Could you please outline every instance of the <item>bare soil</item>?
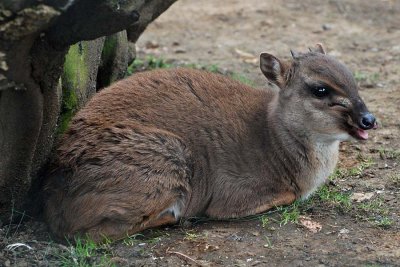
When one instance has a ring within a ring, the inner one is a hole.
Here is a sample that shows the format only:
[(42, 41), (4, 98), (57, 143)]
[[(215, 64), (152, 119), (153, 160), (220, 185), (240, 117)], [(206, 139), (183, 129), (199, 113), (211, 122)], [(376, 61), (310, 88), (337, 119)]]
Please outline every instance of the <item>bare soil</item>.
[[(328, 52), (343, 61), (354, 71), (361, 88), (360, 93), (371, 110), (379, 118), (380, 128), (370, 133), (370, 139), (366, 142), (345, 143), (341, 147), (341, 156), (338, 173), (328, 186), (309, 201), (264, 215), (235, 221), (192, 220), (181, 225), (152, 230), (124, 240), (102, 246), (86, 247), (87, 255), (78, 246), (54, 243), (42, 223), (33, 221), (0, 225), (0, 266), (93, 266), (186, 266), (190, 265), (207, 266), (400, 266), (400, 118), (399, 114), (400, 96), (400, 1), (394, 0), (366, 1), (360, 0), (304, 1), (208, 0), (180, 0), (148, 27), (137, 44), (140, 57), (145, 58), (149, 54), (164, 58), (168, 61), (212, 65), (245, 75), (259, 87), (266, 86), (266, 82), (258, 68), (257, 58), (260, 52), (268, 51), (282, 58), (289, 58), (289, 49), (303, 51), (319, 42), (324, 44)], [(29, 245), (32, 249), (22, 246), (12, 249), (5, 246), (18, 242)]]

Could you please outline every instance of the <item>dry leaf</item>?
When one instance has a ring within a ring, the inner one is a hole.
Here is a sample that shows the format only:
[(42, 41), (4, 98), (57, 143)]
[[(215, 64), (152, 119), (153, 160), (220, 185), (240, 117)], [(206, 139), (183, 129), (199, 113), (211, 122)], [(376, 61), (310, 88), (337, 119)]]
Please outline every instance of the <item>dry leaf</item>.
[(313, 233), (317, 233), (317, 232), (321, 231), (322, 227), (322, 225), (318, 222), (311, 220), (311, 218), (304, 216), (300, 216), (299, 220), (300, 224), (309, 230)]
[(239, 49), (235, 48), (235, 52), (239, 55), (240, 59), (246, 63), (255, 64), (259, 63), (258, 62), (258, 57), (257, 57), (250, 53), (243, 51)]
[(352, 197), (351, 195), (351, 200), (358, 202), (360, 202), (371, 199), (372, 198), (374, 194), (373, 192), (368, 192), (370, 193), (353, 193)]

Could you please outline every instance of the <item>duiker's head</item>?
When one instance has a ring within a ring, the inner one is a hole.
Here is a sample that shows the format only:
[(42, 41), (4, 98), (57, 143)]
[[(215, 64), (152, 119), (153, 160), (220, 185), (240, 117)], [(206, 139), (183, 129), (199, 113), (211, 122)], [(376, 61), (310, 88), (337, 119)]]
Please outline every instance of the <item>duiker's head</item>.
[(334, 58), (326, 54), (322, 46), (318, 43), (317, 48), (306, 53), (298, 53), (292, 52), (292, 61), (284, 62), (269, 53), (262, 53), (260, 57), (260, 68), (268, 80), (280, 88), (279, 103), (279, 110), (286, 126), (303, 133), (312, 135), (319, 140), (328, 142), (337, 140), (344, 141), (353, 137), (357, 139), (364, 140), (368, 138), (367, 130), (377, 127), (375, 118), (368, 110), (358, 93), (358, 88), (353, 76), (349, 69)]

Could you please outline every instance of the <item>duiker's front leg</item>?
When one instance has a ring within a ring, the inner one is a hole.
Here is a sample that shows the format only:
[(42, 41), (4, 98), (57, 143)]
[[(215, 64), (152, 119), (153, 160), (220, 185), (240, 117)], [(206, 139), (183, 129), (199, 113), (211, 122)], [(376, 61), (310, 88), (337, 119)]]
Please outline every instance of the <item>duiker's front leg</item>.
[(251, 180), (253, 179), (220, 179), (225, 181), (218, 184), (214, 187), (214, 194), (206, 212), (207, 215), (211, 217), (222, 218), (229, 218), (242, 217), (257, 214), (268, 210), (278, 206), (291, 204), (296, 199), (296, 195), (293, 189), (286, 185), (272, 184), (267, 183), (258, 185)]
[(89, 146), (71, 169), (71, 177), (66, 178), (68, 186), (61, 187), (51, 182), (48, 187), (50, 194), (46, 214), (47, 219), (52, 230), (60, 237), (87, 234), (97, 241), (105, 237), (117, 239), (141, 230), (177, 221), (186, 205), (190, 192), (189, 180), (191, 175), (190, 162), (190, 155), (182, 141), (176, 136), (165, 131), (131, 124), (127, 122), (104, 129), (98, 133), (96, 146)]

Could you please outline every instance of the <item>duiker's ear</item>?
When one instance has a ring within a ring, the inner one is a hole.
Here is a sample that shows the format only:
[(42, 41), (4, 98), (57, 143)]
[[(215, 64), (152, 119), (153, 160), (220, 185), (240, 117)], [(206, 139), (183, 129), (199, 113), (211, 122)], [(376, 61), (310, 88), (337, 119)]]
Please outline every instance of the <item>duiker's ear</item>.
[(279, 59), (272, 55), (268, 53), (261, 53), (260, 58), (260, 68), (263, 73), (268, 80), (276, 85), (281, 88), (284, 86), (284, 74), (286, 70), (286, 66)]
[(317, 43), (315, 47), (316, 48), (309, 48), (310, 52), (315, 52), (323, 54), (326, 54), (326, 52), (322, 44), (321, 43)]

